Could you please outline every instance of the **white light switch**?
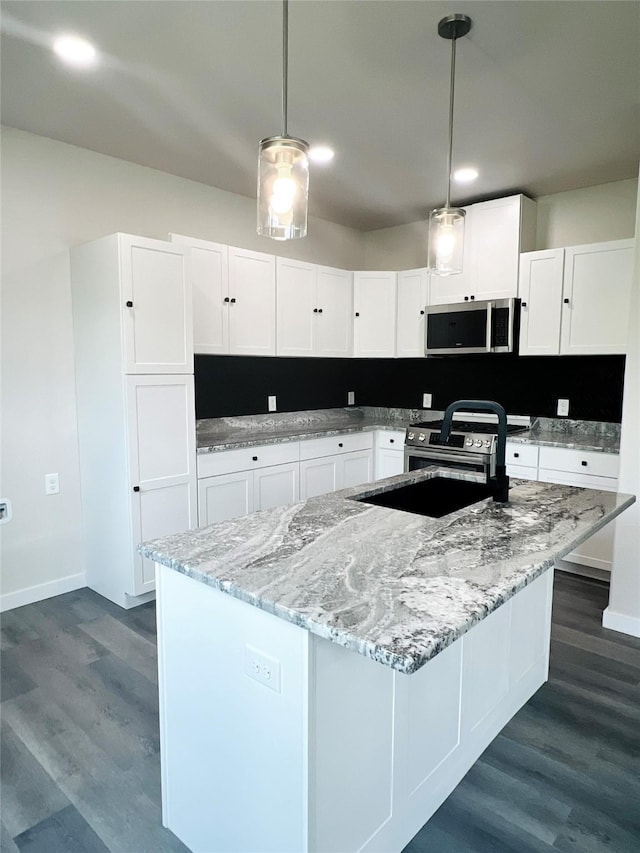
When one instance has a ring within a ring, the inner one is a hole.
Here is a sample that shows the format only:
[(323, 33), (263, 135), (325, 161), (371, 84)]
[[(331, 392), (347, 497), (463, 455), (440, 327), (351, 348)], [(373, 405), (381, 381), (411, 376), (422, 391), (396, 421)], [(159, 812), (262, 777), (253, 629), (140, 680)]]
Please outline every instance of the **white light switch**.
[(281, 675), (280, 661), (269, 656), (252, 646), (247, 644), (244, 651), (244, 671), (248, 676), (276, 692), (280, 693), (280, 679)]
[(59, 485), (59, 474), (57, 473), (45, 474), (45, 495), (53, 495), (58, 494), (60, 490)]
[(569, 412), (569, 399), (557, 399), (557, 416), (568, 416)]
[(271, 412), (275, 412), (277, 407), (276, 404), (276, 395), (272, 395), (268, 396), (268, 411)]
[(432, 394), (430, 393), (423, 393), (423, 408), (431, 408), (432, 404)]

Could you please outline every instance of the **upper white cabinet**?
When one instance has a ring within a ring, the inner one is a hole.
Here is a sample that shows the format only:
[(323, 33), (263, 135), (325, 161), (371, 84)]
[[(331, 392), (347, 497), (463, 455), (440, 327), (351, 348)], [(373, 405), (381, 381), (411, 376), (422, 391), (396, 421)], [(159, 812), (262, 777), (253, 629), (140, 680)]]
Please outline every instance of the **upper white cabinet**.
[(517, 296), (519, 260), (520, 253), (535, 248), (536, 203), (524, 196), (517, 195), (471, 205), (466, 208), (465, 241), (462, 274), (443, 277), (434, 275), (430, 277), (430, 304), (445, 304), (458, 301), (498, 299)]
[(397, 272), (354, 272), (354, 355), (360, 357), (391, 357), (395, 356), (396, 316), (397, 306), (396, 302)]
[(613, 354), (626, 352), (628, 329), (628, 315), (631, 293), (633, 265), (633, 239), (527, 253), (520, 258), (520, 294), (522, 302), (520, 348), (520, 355), (585, 354)]
[(277, 354), (284, 356), (317, 356), (348, 357), (352, 351), (352, 311), (353, 299), (352, 274), (346, 271), (277, 257), (276, 265), (277, 297)]
[(428, 274), (425, 268), (397, 272), (397, 320), (396, 353), (397, 357), (424, 357), (425, 319), (425, 309), (428, 297)]
[(194, 350), (199, 353), (253, 355), (275, 355), (276, 302), (275, 279), (275, 255), (240, 249), (180, 235), (171, 234), (173, 243), (190, 248), (192, 270), (194, 309)]

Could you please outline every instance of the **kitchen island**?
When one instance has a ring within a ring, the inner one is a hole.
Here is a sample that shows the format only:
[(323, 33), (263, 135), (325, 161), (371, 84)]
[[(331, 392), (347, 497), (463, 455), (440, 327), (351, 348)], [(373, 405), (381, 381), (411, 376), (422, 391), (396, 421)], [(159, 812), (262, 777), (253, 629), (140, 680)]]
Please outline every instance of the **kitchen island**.
[(535, 482), (515, 482), (507, 506), (486, 499), (439, 519), (373, 506), (359, 500), (398, 485), (436, 477), (439, 469), (425, 470), (141, 545), (142, 552), (158, 563), (158, 624), (163, 798), (163, 822), (194, 851), (399, 851), (435, 811), (498, 732), (547, 678), (553, 563), (633, 503), (630, 496)]

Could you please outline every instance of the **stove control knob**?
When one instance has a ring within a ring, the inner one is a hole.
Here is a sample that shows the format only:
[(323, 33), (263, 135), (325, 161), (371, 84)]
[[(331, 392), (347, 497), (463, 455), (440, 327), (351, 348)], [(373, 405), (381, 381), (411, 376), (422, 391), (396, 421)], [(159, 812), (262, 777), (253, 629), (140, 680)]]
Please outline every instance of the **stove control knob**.
[(491, 446), (491, 440), (487, 439), (485, 439), (484, 441), (484, 445), (487, 449), (488, 448)]
[(469, 437), (469, 438), (466, 439), (465, 444), (467, 446), (473, 446), (473, 439)]
[(419, 441), (424, 442), (425, 440), (425, 435), (424, 433), (420, 433), (418, 437), (419, 439)]
[(478, 439), (476, 439), (475, 444), (475, 446), (480, 447), (482, 446), (482, 440)]
[(415, 433), (413, 432), (409, 432), (407, 437), (408, 437), (409, 440), (413, 440), (415, 437)]

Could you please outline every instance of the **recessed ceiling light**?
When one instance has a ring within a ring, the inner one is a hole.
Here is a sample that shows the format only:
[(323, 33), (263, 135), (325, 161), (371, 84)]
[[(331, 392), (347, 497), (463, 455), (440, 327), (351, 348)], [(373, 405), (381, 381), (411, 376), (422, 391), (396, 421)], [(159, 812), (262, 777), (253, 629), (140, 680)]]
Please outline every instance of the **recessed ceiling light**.
[(68, 64), (78, 68), (86, 68), (95, 64), (97, 57), (97, 52), (94, 46), (85, 39), (74, 35), (63, 35), (56, 38), (53, 44), (54, 51), (59, 58)]
[(333, 149), (328, 146), (320, 145), (312, 146), (309, 151), (308, 156), (311, 161), (315, 163), (329, 163), (334, 157), (335, 153)]
[(455, 181), (459, 183), (470, 183), (477, 179), (478, 175), (478, 170), (472, 167), (464, 167), (466, 168), (461, 168), (455, 171), (453, 175)]

